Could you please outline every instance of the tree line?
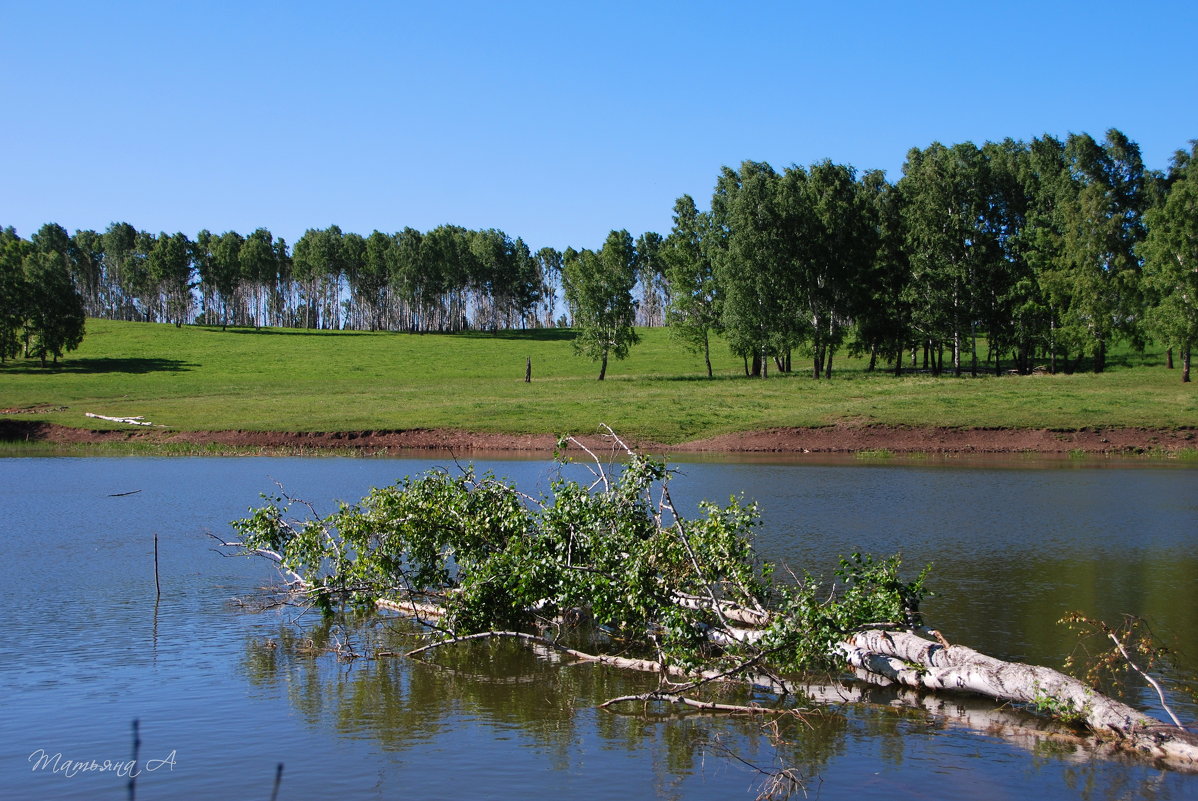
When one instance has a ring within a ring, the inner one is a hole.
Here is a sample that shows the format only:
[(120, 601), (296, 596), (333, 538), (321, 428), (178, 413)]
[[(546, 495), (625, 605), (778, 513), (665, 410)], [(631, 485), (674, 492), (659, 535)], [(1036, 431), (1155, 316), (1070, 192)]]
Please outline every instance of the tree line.
[[(599, 362), (602, 379), (610, 355), (620, 359), (636, 341), (634, 326), (666, 325), (691, 349), (704, 354), (709, 376), (711, 338), (719, 334), (754, 377), (794, 370), (793, 355), (806, 356), (813, 377), (831, 377), (837, 353), (868, 355), (870, 368), (923, 369), (935, 374), (1080, 369), (1104, 370), (1108, 348), (1123, 341), (1141, 347), (1151, 338), (1181, 355), (1183, 380), (1188, 380), (1191, 347), (1198, 334), (1198, 149), (1177, 152), (1167, 173), (1145, 169), (1138, 146), (1116, 129), (1099, 141), (1086, 134), (947, 146), (937, 143), (909, 151), (899, 180), (829, 161), (777, 170), (759, 161), (721, 170), (706, 212), (687, 194), (676, 200), (670, 234), (612, 232), (599, 250), (537, 250), (496, 229), (470, 230), (452, 225), (363, 236), (334, 227), (307, 230), (292, 247), (267, 231), (152, 235), (121, 221), (101, 233), (46, 224), (27, 241), (4, 229), (3, 297), (27, 297), (7, 288), (17, 274), (26, 288), (67, 277), (88, 316), (186, 324), (444, 332), (573, 325), (577, 350)], [(35, 325), (4, 323), (6, 331), (36, 331)], [(59, 355), (48, 335), (45, 354)], [(16, 306), (34, 309), (32, 295)]]
[(948, 146), (937, 143), (909, 152), (899, 181), (826, 161), (777, 171), (767, 164), (750, 162), (720, 171), (709, 211), (699, 212), (690, 196), (680, 198), (674, 208), (674, 227), (660, 251), (670, 293), (667, 319), (689, 346), (707, 354), (711, 334), (721, 332), (752, 376), (791, 370), (795, 350), (810, 356), (812, 376), (831, 376), (834, 354), (843, 349), (869, 356), (871, 370), (882, 360), (898, 373), (906, 366), (958, 375), (1007, 366), (1028, 374), (1039, 358), (1050, 371), (1078, 369), (1087, 356), (1094, 370), (1103, 371), (1109, 347), (1121, 341), (1141, 348), (1150, 338), (1181, 354), (1184, 380), (1189, 380), (1190, 353), (1198, 328), (1198, 144), (1176, 154), (1168, 174), (1144, 169), (1138, 146), (1114, 129), (1101, 142), (1088, 135)]
[(64, 264), (89, 316), (118, 320), (216, 325), (451, 332), (471, 327), (498, 328), (536, 325), (537, 305), (544, 293), (541, 278), (545, 254), (532, 254), (522, 240), (495, 230), (472, 231), (448, 224), (424, 233), (408, 228), (390, 235), (375, 231), (368, 237), (342, 231), (338, 226), (307, 230), (292, 247), (263, 227), (250, 233), (201, 231), (192, 238), (181, 232), (152, 234), (121, 221), (100, 232), (79, 229), (72, 237), (58, 224), (48, 223), (33, 235), (28, 249), (55, 254)]

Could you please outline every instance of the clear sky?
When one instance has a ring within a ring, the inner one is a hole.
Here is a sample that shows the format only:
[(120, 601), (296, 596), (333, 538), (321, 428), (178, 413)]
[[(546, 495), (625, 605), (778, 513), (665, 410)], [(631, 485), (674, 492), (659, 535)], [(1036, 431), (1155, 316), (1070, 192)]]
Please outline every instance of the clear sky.
[(307, 228), (337, 225), (362, 234), (452, 223), (471, 228), (500, 228), (536, 247), (598, 247), (612, 228), (669, 233), (673, 200), (687, 192), (705, 209), (720, 167), (751, 159), (781, 167), (829, 159), (897, 177), (910, 147), (1086, 132), (1098, 138), (1114, 126), (1139, 143), (1148, 167), (1166, 169), (1172, 153), (1198, 134), (1198, 1), (978, 2), (613, 2), (301, 2), (169, 2), (0, 0), (0, 223), (28, 237), (44, 222), (100, 230), (119, 219), (151, 232), (250, 231), (261, 225), (292, 242)]

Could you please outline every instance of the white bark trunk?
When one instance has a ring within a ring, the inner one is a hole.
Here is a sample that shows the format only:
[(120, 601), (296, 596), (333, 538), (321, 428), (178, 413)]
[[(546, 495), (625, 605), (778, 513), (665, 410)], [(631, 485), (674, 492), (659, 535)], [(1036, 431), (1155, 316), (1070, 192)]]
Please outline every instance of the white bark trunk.
[[(148, 427), (153, 427), (157, 425), (144, 420), (144, 416), (122, 417), (109, 416), (87, 412), (84, 415), (90, 418), (99, 419), (132, 425)], [(156, 426), (159, 427), (167, 427), (165, 426)]]
[(1128, 747), (1168, 762), (1174, 767), (1198, 771), (1198, 738), (1186, 731), (1160, 723), (1127, 705), (1097, 693), (1087, 685), (1053, 669), (999, 660), (963, 646), (940, 644), (907, 632), (865, 631), (854, 635), (840, 647), (850, 665), (902, 685), (919, 689), (960, 691), (986, 695), (1002, 701), (1044, 706), (1050, 704), (1077, 716), (1094, 732), (1113, 736)]
[[(965, 692), (1074, 716), (1115, 748), (1131, 750), (1157, 760), (1174, 769), (1198, 772), (1198, 736), (1181, 728), (1162, 723), (1125, 704), (1098, 693), (1084, 683), (1051, 668), (1003, 661), (964, 646), (951, 645), (927, 628), (919, 632), (937, 637), (935, 641), (911, 632), (890, 630), (882, 625), (855, 633), (838, 647), (847, 664), (858, 671), (858, 677), (870, 683), (890, 683), (919, 690)], [(723, 679), (744, 681), (780, 694), (803, 694), (815, 701), (836, 702), (859, 700), (859, 691), (847, 686), (808, 686), (780, 683), (771, 675), (746, 675), (754, 659), (730, 671), (688, 671), (652, 660), (588, 654), (535, 635), (518, 632), (489, 632), (451, 638), (408, 652), (408, 657), (432, 648), (468, 639), (502, 636), (518, 638), (574, 658), (632, 670), (654, 672), (699, 682)], [(378, 606), (420, 619), (436, 619), (444, 614), (442, 607), (410, 599), (377, 599)], [(767, 625), (772, 614), (715, 601), (720, 617), (750, 626)], [(757, 640), (764, 633), (758, 628), (738, 628), (726, 625), (709, 631), (709, 638), (727, 643)], [(308, 585), (281, 565), (281, 556), (275, 552), (222, 541), (223, 546), (240, 548), (272, 560), (294, 578), (293, 585), (307, 589)], [(712, 608), (712, 599), (679, 595), (676, 602), (687, 608)], [(1028, 730), (1017, 725), (1020, 736), (1028, 737)]]

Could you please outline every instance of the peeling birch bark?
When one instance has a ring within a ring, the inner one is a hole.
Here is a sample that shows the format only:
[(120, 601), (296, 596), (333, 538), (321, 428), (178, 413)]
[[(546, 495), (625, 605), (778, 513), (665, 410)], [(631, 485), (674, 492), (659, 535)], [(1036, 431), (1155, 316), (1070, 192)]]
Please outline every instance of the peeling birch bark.
[[(773, 618), (768, 612), (758, 611), (741, 607), (726, 601), (722, 601), (717, 605), (721, 615), (728, 620), (751, 626), (767, 627)], [(710, 609), (714, 607), (710, 600), (697, 596), (677, 593), (673, 596), (679, 607), (691, 609)]]
[(930, 641), (912, 633), (897, 631), (866, 631), (855, 634), (840, 647), (849, 665), (904, 686), (925, 690), (967, 692), (991, 697), (1001, 701), (1037, 705), (1052, 704), (1077, 717), (1093, 732), (1114, 738), (1126, 747), (1187, 770), (1198, 770), (1198, 737), (1182, 729), (1162, 723), (1127, 705), (1099, 693), (1084, 683), (1051, 668), (999, 660), (967, 647)]

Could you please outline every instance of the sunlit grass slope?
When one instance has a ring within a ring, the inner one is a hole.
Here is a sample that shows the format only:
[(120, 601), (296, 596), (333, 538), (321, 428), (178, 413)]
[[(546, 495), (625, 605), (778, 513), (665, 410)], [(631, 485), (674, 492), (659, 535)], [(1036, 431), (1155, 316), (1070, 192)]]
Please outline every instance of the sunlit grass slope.
[[(18, 360), (0, 368), (0, 409), (43, 405), (65, 409), (21, 417), (95, 428), (105, 424), (84, 417), (84, 411), (116, 416), (139, 415), (179, 430), (235, 429), (317, 431), (448, 427), (489, 432), (526, 433), (590, 432), (604, 422), (633, 437), (674, 443), (732, 431), (784, 426), (818, 426), (841, 422), (977, 427), (1198, 426), (1198, 389), (1180, 383), (1177, 370), (1165, 370), (1160, 353), (1118, 354), (1105, 374), (958, 379), (866, 373), (863, 360), (838, 357), (833, 381), (813, 381), (806, 371), (760, 380), (744, 379), (742, 362), (719, 343), (713, 349), (717, 378), (706, 380), (701, 357), (684, 351), (664, 329), (640, 330), (642, 341), (625, 361), (611, 363), (606, 382), (595, 381), (599, 366), (572, 354), (570, 331), (555, 330), (449, 335), (204, 328), (89, 320), (85, 343), (56, 369)], [(528, 358), (532, 360), (533, 382), (523, 382)]]

